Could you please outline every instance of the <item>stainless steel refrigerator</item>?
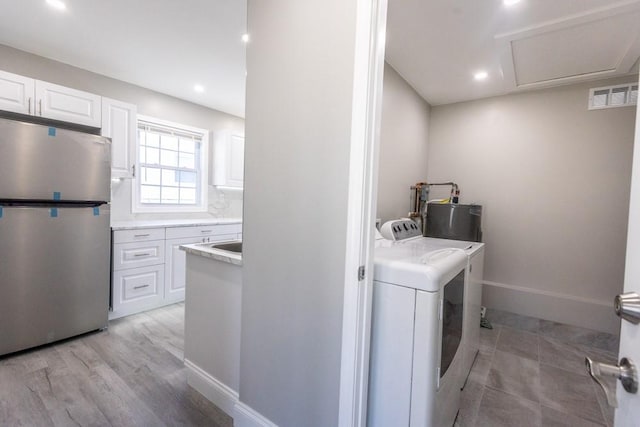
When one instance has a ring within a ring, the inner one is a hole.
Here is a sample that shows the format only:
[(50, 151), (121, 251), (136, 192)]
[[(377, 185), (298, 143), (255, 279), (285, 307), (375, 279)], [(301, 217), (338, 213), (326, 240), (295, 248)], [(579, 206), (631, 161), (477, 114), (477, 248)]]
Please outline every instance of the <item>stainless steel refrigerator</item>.
[(0, 355), (14, 352), (106, 327), (108, 319), (110, 283), (110, 176), (111, 143), (109, 139), (90, 134), (0, 118)]

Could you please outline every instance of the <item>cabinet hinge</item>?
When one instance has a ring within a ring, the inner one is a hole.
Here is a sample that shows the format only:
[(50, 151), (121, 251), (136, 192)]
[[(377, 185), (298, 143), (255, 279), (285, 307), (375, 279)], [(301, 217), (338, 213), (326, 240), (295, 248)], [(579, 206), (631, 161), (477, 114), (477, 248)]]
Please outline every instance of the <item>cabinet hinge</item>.
[(358, 280), (361, 281), (365, 279), (365, 266), (359, 266), (358, 271)]

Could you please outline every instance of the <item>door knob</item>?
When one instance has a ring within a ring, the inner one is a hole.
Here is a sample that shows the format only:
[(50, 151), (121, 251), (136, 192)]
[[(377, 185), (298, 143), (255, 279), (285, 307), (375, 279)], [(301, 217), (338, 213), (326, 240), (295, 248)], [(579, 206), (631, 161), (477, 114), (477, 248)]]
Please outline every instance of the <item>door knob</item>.
[(640, 323), (640, 295), (635, 292), (621, 294), (616, 296), (614, 300), (614, 306), (616, 314), (620, 317), (634, 324)]
[(635, 394), (638, 390), (638, 384), (637, 369), (631, 360), (627, 358), (622, 358), (618, 365), (613, 365), (594, 361), (587, 356), (584, 361), (589, 374), (600, 386), (603, 390), (607, 399), (608, 404), (612, 407), (617, 408), (617, 403), (614, 391), (610, 389), (603, 381), (603, 376), (612, 376), (620, 380), (625, 390), (630, 393)]

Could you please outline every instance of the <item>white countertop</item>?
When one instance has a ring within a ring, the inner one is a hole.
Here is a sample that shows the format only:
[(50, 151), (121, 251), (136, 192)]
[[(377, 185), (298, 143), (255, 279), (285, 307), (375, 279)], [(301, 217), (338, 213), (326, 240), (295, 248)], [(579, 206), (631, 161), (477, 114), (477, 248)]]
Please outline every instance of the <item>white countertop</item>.
[(121, 230), (134, 229), (149, 228), (166, 227), (189, 226), (211, 225), (226, 224), (233, 224), (242, 223), (242, 218), (202, 218), (200, 219), (175, 219), (153, 220), (142, 220), (120, 221), (115, 221), (111, 223), (112, 230)]
[(222, 250), (213, 248), (210, 247), (211, 243), (206, 244), (197, 244), (181, 245), (180, 249), (184, 251), (188, 254), (200, 256), (207, 258), (240, 266), (242, 265), (242, 254)]

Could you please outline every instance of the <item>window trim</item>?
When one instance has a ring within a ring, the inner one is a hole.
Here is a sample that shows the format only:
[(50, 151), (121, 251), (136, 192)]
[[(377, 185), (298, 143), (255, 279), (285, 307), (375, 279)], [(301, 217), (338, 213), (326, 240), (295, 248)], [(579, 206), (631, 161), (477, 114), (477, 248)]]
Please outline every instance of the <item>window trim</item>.
[(136, 120), (136, 136), (138, 135), (139, 122), (144, 122), (161, 127), (166, 127), (202, 135), (200, 150), (200, 159), (199, 163), (200, 171), (200, 203), (195, 205), (183, 205), (143, 204), (140, 200), (140, 174), (137, 172), (140, 170), (139, 155), (139, 139), (136, 137), (135, 144), (134, 162), (136, 172), (132, 180), (132, 204), (131, 209), (132, 213), (200, 213), (208, 211), (208, 187), (209, 165), (209, 142), (210, 131), (205, 129), (195, 127), (154, 117), (138, 114)]

